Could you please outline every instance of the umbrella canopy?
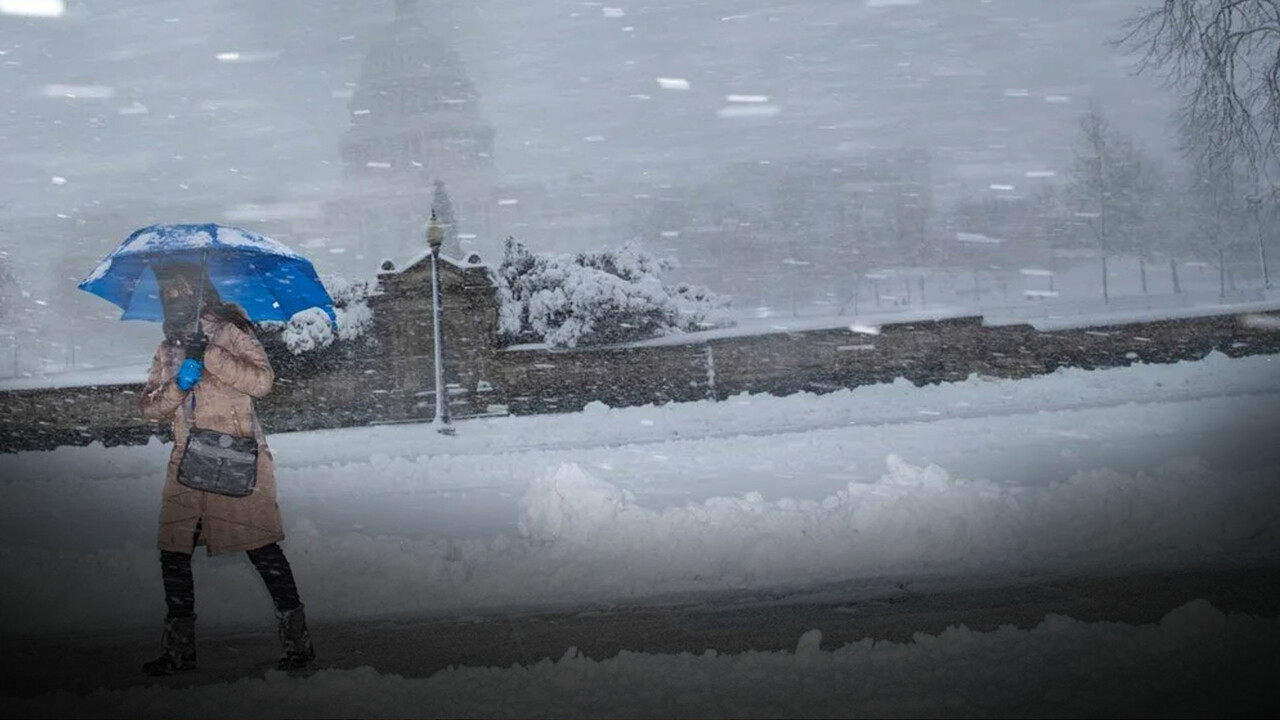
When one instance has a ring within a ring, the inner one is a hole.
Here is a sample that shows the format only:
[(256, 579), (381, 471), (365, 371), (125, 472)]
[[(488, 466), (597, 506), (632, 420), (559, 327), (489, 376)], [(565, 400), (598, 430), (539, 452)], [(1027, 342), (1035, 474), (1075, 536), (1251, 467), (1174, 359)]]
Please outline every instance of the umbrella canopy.
[(98, 295), (123, 309), (122, 319), (163, 321), (163, 309), (155, 269), (179, 263), (204, 267), (208, 278), (222, 300), (239, 304), (252, 321), (287, 321), (297, 312), (315, 307), (326, 311), (334, 328), (337, 324), (332, 300), (317, 276), (311, 262), (282, 244), (265, 236), (235, 227), (215, 224), (167, 224), (144, 227), (134, 232), (97, 266), (77, 287), (82, 290)]

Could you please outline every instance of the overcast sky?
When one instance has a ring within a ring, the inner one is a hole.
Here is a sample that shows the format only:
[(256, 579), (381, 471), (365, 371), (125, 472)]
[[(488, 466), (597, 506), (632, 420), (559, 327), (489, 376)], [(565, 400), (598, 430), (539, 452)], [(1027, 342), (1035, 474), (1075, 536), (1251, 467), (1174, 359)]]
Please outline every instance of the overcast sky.
[[(553, 183), (578, 172), (643, 184), (709, 174), (724, 161), (908, 146), (929, 148), (963, 178), (977, 178), (1006, 163), (1010, 182), (1031, 168), (1061, 169), (1075, 119), (1091, 99), (1157, 152), (1167, 150), (1168, 97), (1151, 79), (1129, 77), (1127, 60), (1104, 45), (1121, 19), (1143, 3), (1129, 0), (925, 0), (904, 4), (882, 0), (614, 2), (480, 0), (458, 4), (419, 2), (425, 22), (448, 25), (480, 91), (486, 119), (497, 129), (496, 162), (505, 180)], [(145, 196), (159, 204), (220, 206), (304, 198), (337, 178), (338, 140), (349, 119), (344, 92), (357, 80), (363, 54), (394, 15), (393, 1), (305, 0), (195, 2), (120, 0), (72, 0), (59, 19), (0, 15), (0, 181), (4, 215), (23, 216), (75, 212), (96, 201)], [(733, 95), (763, 98), (747, 117)], [(687, 80), (687, 87), (661, 84), (660, 78)]]
[[(585, 178), (644, 191), (714, 178), (728, 162), (852, 156), (872, 150), (921, 149), (931, 152), (935, 202), (998, 187), (1027, 190), (1067, 171), (1079, 115), (1095, 101), (1116, 127), (1174, 166), (1168, 122), (1174, 99), (1154, 78), (1132, 76), (1132, 62), (1105, 44), (1143, 0), (638, 0), (601, 3), (576, 0), (418, 0), (421, 19), (453, 42), (481, 96), (481, 115), (496, 131), (494, 159), (500, 182), (556, 188)], [(342, 194), (339, 141), (350, 120), (349, 98), (368, 49), (385, 34), (395, 15), (395, 0), (68, 0), (59, 18), (10, 14), (21, 5), (58, 6), (60, 0), (3, 0), (0, 15), (0, 248), (31, 291), (59, 299), (90, 269), (81, 256), (103, 257), (132, 229), (150, 222), (217, 221), (243, 205), (277, 203), (288, 208)], [(342, 266), (350, 256), (324, 254), (315, 258), (319, 270), (364, 278), (374, 271)], [(72, 309), (50, 311), (86, 318), (98, 300), (77, 298)], [(562, 251), (551, 234), (526, 239), (536, 251)]]

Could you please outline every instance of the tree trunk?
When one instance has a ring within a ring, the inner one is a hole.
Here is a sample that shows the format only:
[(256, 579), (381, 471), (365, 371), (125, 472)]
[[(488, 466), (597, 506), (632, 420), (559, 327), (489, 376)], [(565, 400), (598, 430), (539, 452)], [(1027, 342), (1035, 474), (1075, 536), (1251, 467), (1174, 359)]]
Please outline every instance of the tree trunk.
[(1219, 260), (1220, 290), (1220, 298), (1225, 298), (1226, 290), (1226, 273), (1224, 253), (1220, 248), (1218, 252)]
[(1271, 285), (1268, 264), (1265, 247), (1261, 231), (1259, 231), (1258, 249), (1262, 274), (1263, 278), (1264, 289), (1270, 289)]
[(1146, 269), (1145, 256), (1140, 256), (1139, 259), (1140, 268), (1141, 288), (1142, 292), (1144, 295), (1148, 294), (1148, 289)]
[(1102, 290), (1104, 301), (1104, 303), (1109, 303), (1108, 276), (1108, 270), (1107, 257), (1104, 253), (1102, 256), (1101, 268)]
[(1269, 271), (1264, 242), (1265, 235), (1263, 225), (1261, 221), (1261, 202), (1258, 202), (1254, 208), (1255, 223), (1257, 231), (1257, 246), (1262, 275), (1263, 279), (1264, 289), (1269, 289), (1271, 285), (1269, 275)]
[(1176, 294), (1180, 294), (1181, 290), (1176, 261), (1174, 258), (1170, 258), (1169, 262), (1173, 291)]

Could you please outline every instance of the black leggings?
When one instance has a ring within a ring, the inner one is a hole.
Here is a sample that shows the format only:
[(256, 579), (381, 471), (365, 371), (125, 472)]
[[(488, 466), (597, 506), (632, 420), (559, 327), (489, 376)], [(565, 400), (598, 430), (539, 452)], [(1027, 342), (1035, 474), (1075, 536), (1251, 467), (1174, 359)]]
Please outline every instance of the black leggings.
[[(246, 553), (266, 585), (277, 611), (282, 613), (299, 607), (301, 603), (291, 567), (278, 543), (272, 543)], [(192, 554), (162, 550), (160, 554), (165, 597), (169, 618), (188, 617), (194, 615), (194, 583), (191, 565)]]

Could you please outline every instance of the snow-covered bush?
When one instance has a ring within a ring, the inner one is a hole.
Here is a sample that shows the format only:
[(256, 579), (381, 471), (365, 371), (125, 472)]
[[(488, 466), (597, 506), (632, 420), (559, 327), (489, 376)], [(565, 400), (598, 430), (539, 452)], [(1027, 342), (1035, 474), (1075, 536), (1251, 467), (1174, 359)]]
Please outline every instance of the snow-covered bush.
[(366, 302), (370, 291), (370, 283), (366, 281), (350, 281), (335, 275), (328, 275), (321, 279), (334, 302), (338, 331), (338, 339), (344, 341), (353, 340), (362, 336), (372, 325), (372, 314)]
[(317, 308), (310, 308), (294, 315), (282, 328), (282, 337), (289, 351), (296, 355), (329, 346), (333, 342), (334, 336), (330, 326), (330, 318), (324, 311)]
[(556, 347), (571, 347), (632, 341), (675, 332), (696, 330), (726, 323), (728, 301), (703, 288), (682, 284), (672, 288), (663, 284), (660, 275), (675, 266), (673, 259), (660, 259), (628, 242), (616, 250), (568, 255), (535, 254), (513, 239), (508, 239), (497, 275), (500, 304), (499, 331), (505, 343), (543, 342)]
[(286, 347), (292, 354), (298, 355), (330, 346), (335, 340), (348, 341), (361, 337), (372, 324), (372, 315), (367, 305), (369, 286), (368, 281), (348, 281), (336, 275), (327, 275), (320, 278), (334, 303), (337, 326), (336, 338), (327, 314), (316, 307), (297, 313), (286, 323), (273, 324), (278, 329)]

